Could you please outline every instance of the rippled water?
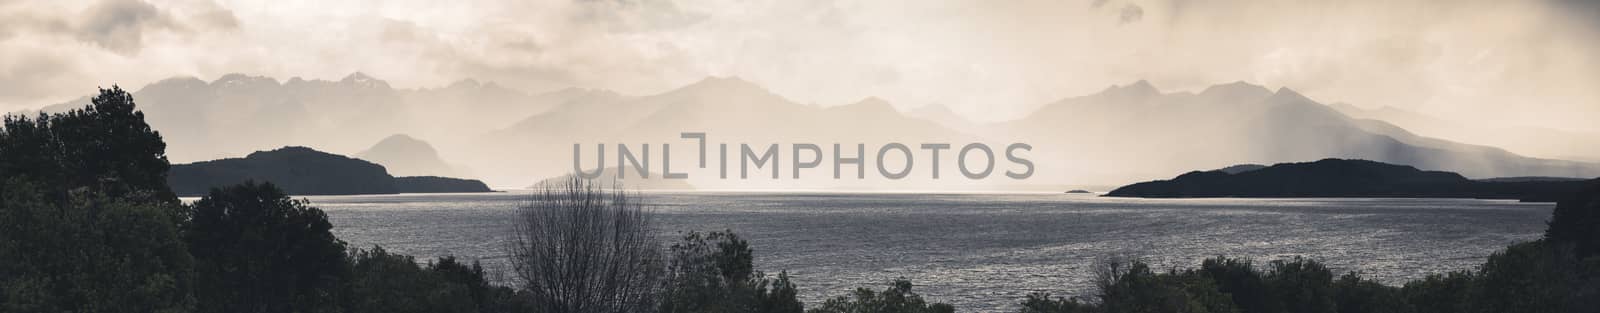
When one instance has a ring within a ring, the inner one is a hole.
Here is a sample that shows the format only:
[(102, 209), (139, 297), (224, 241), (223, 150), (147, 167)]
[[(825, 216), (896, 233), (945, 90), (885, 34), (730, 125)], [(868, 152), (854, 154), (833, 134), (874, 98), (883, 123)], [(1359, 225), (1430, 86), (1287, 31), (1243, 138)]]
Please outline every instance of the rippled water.
[[(1412, 199), (1127, 199), (1055, 194), (898, 194), (646, 193), (668, 240), (678, 231), (731, 229), (750, 240), (756, 252), (756, 268), (772, 273), (787, 269), (800, 288), (802, 298), (810, 305), (860, 286), (880, 289), (896, 277), (912, 278), (917, 292), (967, 311), (1009, 310), (1029, 292), (1042, 291), (1060, 295), (1089, 295), (1089, 269), (1097, 258), (1114, 255), (1141, 257), (1160, 268), (1196, 266), (1203, 258), (1220, 255), (1254, 258), (1257, 262), (1301, 255), (1323, 261), (1339, 272), (1354, 270), (1391, 284), (1443, 271), (1473, 268), (1494, 251), (1512, 243), (1538, 238), (1553, 205), (1479, 200)], [(504, 243), (515, 207), (525, 196), (517, 193), (310, 197), (312, 204), (327, 211), (340, 238), (358, 247), (377, 245), (422, 259), (445, 255), (482, 260), (490, 269), (504, 268)]]

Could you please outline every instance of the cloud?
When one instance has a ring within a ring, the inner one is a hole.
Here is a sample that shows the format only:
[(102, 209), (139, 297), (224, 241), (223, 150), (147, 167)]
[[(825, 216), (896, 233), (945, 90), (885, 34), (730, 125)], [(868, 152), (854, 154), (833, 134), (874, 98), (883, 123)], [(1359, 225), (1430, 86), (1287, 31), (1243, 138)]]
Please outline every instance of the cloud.
[[(1014, 118), (1043, 103), (1145, 78), (1166, 89), (1197, 90), (1211, 84), (1241, 80), (1299, 90), (1319, 100), (1343, 101), (1363, 106), (1393, 105), (1457, 119), (1541, 124), (1559, 128), (1593, 128), (1582, 121), (1600, 119), (1599, 68), (1595, 2), (1574, 0), (1502, 1), (1358, 1), (1335, 3), (1308, 0), (968, 1), (964, 0), (814, 1), (752, 0), (516, 0), (467, 0), (461, 3), (420, 0), (27, 0), (23, 3), (0, 1), (0, 74), (0, 84), (33, 86), (0, 96), (0, 105), (35, 106), (72, 99), (112, 82), (134, 87), (176, 75), (211, 77), (237, 72), (271, 76), (335, 79), (360, 70), (402, 87), (430, 87), (472, 77), (532, 91), (571, 86), (612, 89), (627, 94), (649, 94), (693, 82), (708, 75), (740, 76), (800, 102), (835, 106), (875, 95), (905, 108), (938, 102), (982, 120)], [(49, 54), (62, 73), (25, 64)], [(47, 83), (23, 80), (56, 76)]]
[(1137, 22), (1143, 18), (1144, 12), (1143, 8), (1135, 4), (1130, 3), (1121, 8), (1119, 12), (1119, 24), (1128, 24)]
[(82, 40), (93, 43), (110, 50), (123, 54), (137, 53), (142, 44), (145, 32), (160, 30), (176, 30), (180, 29), (169, 16), (149, 3), (137, 0), (105, 0), (86, 10), (82, 15), (76, 34)]

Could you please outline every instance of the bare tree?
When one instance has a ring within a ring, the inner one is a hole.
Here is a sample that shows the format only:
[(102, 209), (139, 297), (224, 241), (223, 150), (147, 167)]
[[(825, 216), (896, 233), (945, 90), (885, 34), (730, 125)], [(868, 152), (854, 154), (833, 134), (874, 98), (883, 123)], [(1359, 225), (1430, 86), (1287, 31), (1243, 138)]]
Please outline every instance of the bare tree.
[(650, 216), (635, 199), (615, 186), (606, 189), (575, 178), (562, 183), (541, 185), (527, 203), (518, 209), (511, 244), (512, 264), (532, 302), (539, 312), (560, 313), (600, 313), (655, 312), (664, 276), (664, 253), (660, 241), (656, 238)]

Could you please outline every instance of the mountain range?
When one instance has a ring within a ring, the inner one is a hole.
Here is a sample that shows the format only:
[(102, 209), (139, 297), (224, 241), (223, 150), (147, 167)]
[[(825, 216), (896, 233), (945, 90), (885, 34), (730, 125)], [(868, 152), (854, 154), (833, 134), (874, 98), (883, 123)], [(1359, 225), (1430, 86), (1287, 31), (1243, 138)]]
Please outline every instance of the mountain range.
[[(937, 105), (904, 114), (885, 100), (874, 98), (833, 106), (797, 103), (737, 77), (712, 77), (659, 94), (633, 96), (602, 90), (571, 88), (534, 94), (467, 79), (441, 88), (401, 89), (357, 72), (337, 81), (272, 78), (232, 74), (207, 82), (191, 77), (167, 79), (141, 88), (133, 94), (150, 122), (167, 139), (169, 155), (175, 162), (207, 160), (275, 147), (297, 145), (395, 163), (420, 160), (427, 165), (393, 165), (412, 174), (471, 173), (495, 186), (520, 187), (573, 170), (573, 144), (582, 144), (587, 154), (598, 144), (639, 146), (649, 143), (659, 172), (662, 144), (672, 144), (674, 172), (688, 171), (695, 187), (715, 189), (763, 188), (1016, 189), (1058, 190), (1065, 185), (1114, 185), (1157, 178), (1190, 169), (1245, 163), (1269, 164), (1330, 158), (1364, 159), (1455, 172), (1474, 178), (1511, 176), (1600, 177), (1600, 164), (1523, 156), (1497, 147), (1468, 144), (1420, 135), (1373, 116), (1353, 117), (1340, 108), (1315, 101), (1287, 88), (1271, 89), (1243, 82), (1215, 85), (1198, 92), (1164, 92), (1145, 81), (1110, 87), (1098, 93), (1049, 102), (1021, 119), (987, 124), (971, 123)], [(972, 182), (955, 175), (954, 155), (939, 160), (946, 176), (938, 181), (925, 177), (926, 164), (919, 164), (917, 176), (891, 183), (879, 178), (833, 180), (829, 162), (798, 179), (789, 179), (787, 144), (812, 143), (820, 146), (866, 144), (869, 163), (876, 147), (892, 141), (915, 147), (921, 143), (987, 143), (993, 148), (1016, 142), (1029, 143), (1037, 172), (1030, 180), (992, 179)], [(717, 144), (781, 145), (783, 179), (717, 179), (715, 164), (700, 169), (695, 162), (697, 142), (679, 138), (681, 132), (706, 132), (709, 157), (714, 163)], [(437, 158), (406, 139), (391, 136), (402, 133), (430, 140)], [(88, 101), (84, 98), (43, 109), (56, 112)], [(584, 168), (596, 166), (586, 153)], [(604, 167), (618, 166), (611, 154)], [(1569, 140), (1565, 138), (1527, 138), (1531, 140)]]

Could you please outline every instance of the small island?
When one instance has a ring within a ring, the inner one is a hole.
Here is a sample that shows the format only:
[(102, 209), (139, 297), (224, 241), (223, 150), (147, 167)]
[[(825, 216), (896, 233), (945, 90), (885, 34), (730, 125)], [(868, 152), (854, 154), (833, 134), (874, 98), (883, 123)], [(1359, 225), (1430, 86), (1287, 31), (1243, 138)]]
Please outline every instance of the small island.
[(180, 196), (204, 196), (211, 188), (236, 184), (249, 180), (272, 183), (292, 195), (346, 195), (415, 193), (492, 192), (483, 182), (474, 180), (428, 176), (410, 177), (393, 177), (384, 166), (359, 159), (318, 151), (310, 148), (292, 146), (269, 151), (254, 152), (243, 158), (233, 158), (184, 164), (173, 165), (168, 174), (168, 185)]
[(1070, 194), (1092, 194), (1093, 192), (1085, 190), (1079, 189), (1073, 189), (1075, 190), (1070, 190), (1065, 192), (1065, 193)]
[(1264, 167), (1230, 167), (1225, 170), (1195, 171), (1183, 174), (1172, 179), (1137, 183), (1118, 188), (1105, 195), (1113, 197), (1182, 198), (1215, 197), (1389, 197), (1511, 199), (1532, 202), (1552, 202), (1581, 189), (1584, 180), (1564, 178), (1529, 178), (1472, 180), (1452, 172), (1420, 170), (1414, 167), (1363, 160), (1337, 159), (1325, 159), (1313, 162), (1282, 163)]

